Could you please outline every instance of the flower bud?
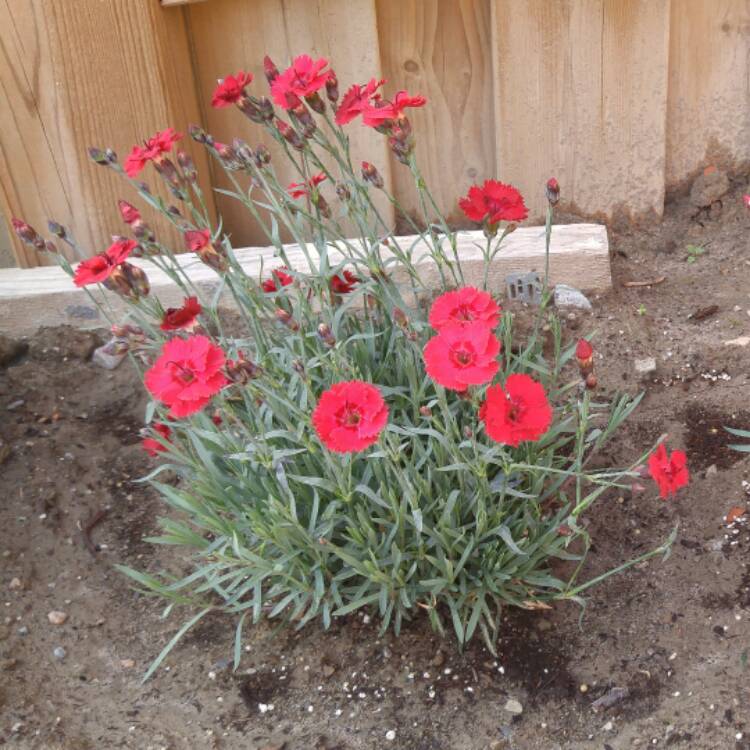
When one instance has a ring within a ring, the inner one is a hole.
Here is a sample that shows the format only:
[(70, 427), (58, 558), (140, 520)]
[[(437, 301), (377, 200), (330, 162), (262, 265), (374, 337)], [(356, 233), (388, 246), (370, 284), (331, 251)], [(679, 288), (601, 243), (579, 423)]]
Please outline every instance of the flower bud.
[(547, 181), (545, 189), (547, 200), (552, 207), (558, 203), (560, 195), (560, 189), (559, 184), (556, 178), (552, 177)]
[(348, 202), (351, 198), (351, 192), (348, 186), (344, 183), (338, 182), (335, 187), (335, 190), (338, 197), (342, 202)]
[(251, 97), (257, 109), (261, 122), (269, 123), (273, 121), (275, 116), (273, 105), (270, 100), (266, 96), (258, 98)]
[(578, 342), (576, 347), (575, 354), (579, 368), (582, 374), (588, 374), (593, 368), (593, 348), (589, 341), (581, 337)]
[(126, 201), (122, 200), (118, 200), (118, 208), (124, 222), (132, 227), (133, 224), (141, 220), (141, 214), (133, 205)]
[(300, 326), (290, 313), (281, 308), (276, 308), (275, 315), (276, 319), (291, 330), (295, 332), (299, 330)]
[(393, 318), (397, 325), (405, 329), (408, 325), (408, 319), (405, 313), (401, 308), (395, 307), (393, 310)]
[(257, 105), (256, 101), (253, 97), (243, 96), (237, 102), (238, 108), (253, 122), (257, 124), (262, 124), (264, 121), (263, 115)]
[(244, 384), (258, 377), (262, 374), (262, 368), (250, 360), (247, 360), (243, 352), (238, 352), (238, 356), (237, 360), (227, 360), (226, 367), (226, 373), (228, 377), (232, 382)]
[(67, 240), (67, 232), (65, 227), (57, 222), (53, 220), (48, 220), (48, 229), (50, 233), (63, 240)]
[(302, 377), (304, 377), (306, 372), (304, 363), (299, 359), (294, 359), (291, 364), (294, 371), (298, 373)]
[(431, 417), (432, 413), (432, 412), (429, 406), (424, 405), (420, 407), (419, 411), (421, 416), (427, 418)]
[(52, 254), (57, 254), (58, 250), (57, 246), (53, 242), (49, 240), (44, 240), (44, 251), (48, 252)]
[(232, 145), (238, 160), (243, 167), (247, 168), (254, 162), (254, 156), (252, 150), (248, 144), (239, 138), (234, 138)]
[(270, 86), (275, 80), (279, 74), (279, 70), (268, 55), (265, 55), (263, 61), (264, 74)]
[(191, 138), (198, 143), (205, 144), (207, 139), (207, 134), (205, 130), (201, 127), (192, 123), (188, 128), (188, 133)]
[(473, 437), (473, 430), (470, 426), (466, 425), (463, 429), (464, 438), (469, 439)]
[(143, 297), (148, 295), (150, 290), (150, 285), (146, 274), (140, 267), (124, 262), (120, 267), (126, 277), (131, 290), (132, 295), (136, 297)]
[(259, 170), (271, 162), (271, 154), (267, 147), (263, 144), (259, 144), (256, 148), (253, 155), (255, 164)]
[(197, 172), (192, 157), (186, 152), (180, 149), (177, 153), (177, 160), (180, 167), (181, 167), (184, 178), (189, 182), (194, 183), (197, 181)]
[(89, 157), (97, 164), (104, 166), (110, 166), (110, 164), (106, 153), (102, 150), (91, 146), (88, 150)]
[(326, 109), (325, 103), (320, 96), (317, 91), (305, 97), (305, 101), (311, 109), (319, 114), (325, 113)]
[(310, 139), (317, 129), (317, 126), (312, 116), (305, 106), (301, 103), (290, 110), (290, 114), (300, 129), (304, 138)]
[(329, 348), (335, 346), (336, 340), (329, 326), (325, 323), (321, 323), (318, 327), (317, 331), (319, 336), (325, 345), (329, 347)]
[(368, 162), (363, 161), (361, 166), (362, 168), (362, 175), (363, 179), (377, 189), (383, 189), (384, 183), (381, 175), (375, 166)]
[(319, 193), (315, 193), (312, 197), (313, 203), (317, 208), (321, 216), (327, 219), (331, 219), (332, 213), (330, 207), (328, 203), (323, 196)]
[(44, 250), (44, 240), (36, 231), (36, 230), (27, 223), (17, 218), (12, 218), (11, 222), (14, 230), (19, 239), (25, 244), (33, 247), (39, 250)]
[(297, 132), (287, 123), (277, 118), (275, 122), (277, 128), (284, 139), (294, 148), (301, 151), (305, 149), (305, 143)]
[(586, 377), (585, 382), (586, 388), (589, 390), (594, 390), (597, 386), (597, 379), (596, 375), (591, 371)]
[(105, 156), (107, 160), (108, 164), (116, 164), (118, 160), (117, 153), (112, 149), (108, 147), (105, 151)]
[(327, 98), (331, 104), (335, 104), (339, 98), (339, 89), (337, 77), (333, 71), (331, 71), (325, 85)]

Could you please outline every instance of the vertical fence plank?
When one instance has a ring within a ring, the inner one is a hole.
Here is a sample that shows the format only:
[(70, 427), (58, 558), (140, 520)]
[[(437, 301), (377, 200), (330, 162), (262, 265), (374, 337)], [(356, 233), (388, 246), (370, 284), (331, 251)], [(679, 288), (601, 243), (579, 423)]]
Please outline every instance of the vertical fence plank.
[(750, 0), (671, 0), (671, 14), (666, 179), (668, 188), (682, 183), (699, 168), (712, 163), (725, 168), (750, 164)]
[[(88, 145), (113, 146), (123, 159), (132, 144), (171, 124), (181, 130), (199, 115), (182, 10), (164, 9), (150, 0), (113, 0), (103, 3), (98, 0), (9, 0), (0, 7), (0, 84), (10, 106), (1, 108), (0, 148), (6, 158), (0, 172), (4, 209), (43, 229), (49, 216), (71, 227), (77, 239), (93, 253), (100, 250), (110, 235), (123, 229), (116, 206), (117, 197), (133, 198), (129, 188), (108, 171), (90, 163), (86, 152)], [(34, 265), (45, 262), (24, 248), (17, 257), (20, 265)], [(158, 230), (167, 231), (168, 224), (146, 211), (145, 215)], [(205, 156), (195, 151), (198, 168), (205, 167)], [(150, 183), (158, 182), (150, 171), (146, 176)]]
[[(256, 77), (251, 89), (259, 95), (268, 93), (261, 62), (267, 53), (282, 69), (298, 54), (327, 57), (337, 72), (342, 95), (350, 83), (366, 81), (381, 73), (374, 0), (264, 0), (213, 0), (188, 7), (201, 96), (207, 128), (217, 140), (226, 142), (240, 136), (252, 146), (263, 143), (270, 149), (277, 174), (283, 183), (299, 179), (285, 159), (283, 152), (261, 127), (251, 123), (237, 110), (213, 110), (210, 105), (211, 93), (218, 79), (241, 69), (251, 71)], [(231, 198), (219, 195), (216, 203), (236, 244), (269, 244), (265, 234), (252, 220), (243, 206)], [(356, 123), (348, 125), (354, 156), (374, 163), (390, 183), (390, 173), (386, 140), (383, 136)], [(224, 188), (230, 187), (221, 167), (213, 168), (214, 185)], [(376, 198), (387, 221), (392, 221), (392, 209), (380, 196)], [(323, 190), (332, 203), (337, 201), (330, 186)]]
[[(378, 23), (384, 72), (390, 90), (406, 89), (413, 93), (421, 93), (428, 98), (427, 107), (409, 112), (417, 137), (417, 152), (419, 164), (437, 203), (452, 221), (461, 221), (462, 216), (457, 207), (457, 200), (471, 184), (494, 176), (495, 154), (492, 97), (492, 73), (490, 23), (490, 4), (488, 0), (377, 0)], [(407, 169), (393, 160), (394, 184), (399, 201), (408, 213), (418, 217), (419, 209), (412, 177)]]
[(540, 217), (545, 207), (543, 184), (553, 174), (561, 182), (564, 203), (581, 212), (609, 216), (619, 212), (632, 216), (652, 212), (659, 216), (663, 210), (667, 60), (669, 10), (667, 0), (558, 0), (500, 0), (492, 5), (498, 174), (517, 185), (527, 197), (532, 216)]

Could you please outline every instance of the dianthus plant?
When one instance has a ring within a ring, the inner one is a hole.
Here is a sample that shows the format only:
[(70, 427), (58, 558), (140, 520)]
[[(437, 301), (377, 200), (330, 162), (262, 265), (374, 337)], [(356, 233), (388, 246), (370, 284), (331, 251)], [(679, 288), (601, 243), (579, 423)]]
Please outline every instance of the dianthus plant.
[[(130, 237), (117, 237), (107, 250), (68, 269), (78, 286), (99, 284), (131, 301), (128, 318), (114, 323), (114, 350), (130, 350), (151, 396), (144, 447), (162, 462), (148, 477), (172, 509), (154, 542), (190, 550), (193, 570), (184, 577), (125, 569), (144, 591), (196, 609), (152, 667), (197, 620), (216, 609), (236, 617), (236, 661), (240, 654), (244, 624), (277, 617), (299, 628), (316, 619), (324, 626), (364, 609), (398, 633), (404, 621), (426, 616), (440, 634), (451, 629), (461, 645), (480, 632), (492, 650), (504, 606), (541, 610), (560, 600), (582, 601), (581, 592), (604, 577), (578, 580), (589, 542), (582, 516), (610, 488), (636, 486), (652, 447), (644, 447), (626, 468), (591, 468), (591, 462), (640, 400), (622, 396), (607, 404), (594, 400), (593, 348), (587, 340), (565, 343), (545, 285), (537, 322), (523, 337), (514, 336), (514, 316), (500, 307), (499, 290), (487, 288), (488, 270), (507, 235), (528, 215), (523, 199), (514, 187), (491, 180), (471, 188), (459, 206), (484, 232), (475, 234), (483, 262), (469, 271), (461, 263), (457, 233), (443, 219), (419, 171), (408, 111), (427, 102), (402, 90), (386, 99), (379, 80), (352, 86), (341, 96), (327, 60), (299, 56), (282, 72), (265, 58), (271, 98), (254, 94), (253, 75), (244, 71), (221, 80), (213, 95), (214, 107), (235, 107), (277, 144), (274, 157), (265, 145), (222, 144), (196, 126), (189, 131), (226, 173), (233, 188), (223, 192), (240, 202), (265, 233), (275, 254), (259, 271), (248, 275), (222, 228), (212, 224), (189, 156), (179, 148), (180, 133), (166, 129), (133, 149), (121, 165), (113, 151), (91, 150), (94, 160), (126, 178), (146, 203), (163, 213), (182, 234), (186, 252), (178, 255), (156, 236), (133, 205), (119, 202)], [(374, 128), (386, 138), (396, 161), (413, 176), (423, 215), (417, 219), (402, 211), (373, 163), (352, 163), (348, 132), (353, 127)], [(665, 496), (688, 481), (683, 453), (667, 454), (662, 444), (648, 465)], [(148, 271), (156, 267), (184, 291), (183, 304), (166, 310), (149, 290)], [(412, 237), (397, 236), (378, 207), (390, 202), (413, 229)], [(152, 169), (166, 182), (176, 205), (168, 205), (139, 180)], [(191, 263), (213, 268), (217, 282), (210, 291), (191, 281)], [(18, 235), (38, 248), (55, 249), (19, 220)], [(548, 184), (547, 246), (559, 186), (553, 178)], [(279, 158), (291, 163), (297, 178), (282, 185), (274, 165)], [(235, 307), (230, 323), (217, 304), (230, 299)], [(52, 222), (53, 233), (75, 247), (69, 232)], [(668, 543), (639, 559), (668, 550)]]

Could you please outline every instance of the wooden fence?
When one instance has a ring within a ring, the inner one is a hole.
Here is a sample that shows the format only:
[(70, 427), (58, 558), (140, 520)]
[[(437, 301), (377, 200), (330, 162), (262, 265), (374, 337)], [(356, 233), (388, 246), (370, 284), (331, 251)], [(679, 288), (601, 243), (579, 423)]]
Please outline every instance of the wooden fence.
[[(427, 95), (430, 105), (413, 113), (420, 163), (443, 208), (456, 219), (456, 199), (471, 183), (495, 176), (520, 187), (535, 217), (543, 208), (543, 181), (555, 174), (563, 187), (564, 204), (586, 216), (661, 216), (666, 188), (679, 185), (707, 163), (734, 168), (750, 164), (750, 0), (199, 0), (6, 0), (0, 6), (0, 82), (4, 100), (0, 109), (0, 197), (5, 216), (17, 215), (42, 228), (48, 215), (69, 226), (92, 253), (101, 249), (111, 233), (122, 230), (115, 202), (130, 190), (106, 170), (89, 163), (87, 145), (112, 146), (123, 156), (133, 143), (170, 124), (180, 129), (199, 121), (222, 142), (239, 135), (252, 144), (268, 140), (237, 112), (210, 108), (210, 94), (218, 78), (243, 68), (253, 71), (259, 88), (264, 85), (261, 61), (266, 52), (281, 65), (300, 52), (329, 57), (343, 87), (382, 74), (390, 92), (400, 87)], [(383, 136), (353, 123), (351, 130), (356, 152), (378, 166), (406, 208), (414, 208), (415, 195), (403, 167), (391, 160)], [(213, 200), (236, 244), (265, 244), (258, 231), (229, 199), (215, 193)], [(200, 150), (189, 144), (206, 188), (224, 184)], [(46, 262), (18, 243), (13, 248), (21, 267)]]

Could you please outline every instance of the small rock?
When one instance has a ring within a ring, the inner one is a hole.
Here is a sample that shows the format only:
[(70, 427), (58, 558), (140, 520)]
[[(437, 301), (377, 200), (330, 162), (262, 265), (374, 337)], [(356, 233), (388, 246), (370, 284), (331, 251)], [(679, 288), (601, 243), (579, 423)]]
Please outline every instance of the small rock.
[(122, 353), (116, 354), (111, 351), (110, 345), (114, 339), (108, 343), (95, 349), (92, 356), (92, 362), (103, 369), (112, 370), (116, 369), (126, 357), (126, 353)]
[(494, 740), (489, 744), (489, 750), (502, 750), (507, 747), (507, 743), (505, 739), (500, 740)]
[(20, 590), (23, 588), (23, 584), (19, 577), (14, 577), (9, 584), (9, 590)]
[(602, 726), (603, 731), (608, 732), (612, 731), (614, 727), (613, 721), (609, 721), (605, 723), (603, 727)]
[(729, 191), (730, 187), (729, 179), (725, 173), (714, 168), (708, 168), (704, 173), (698, 176), (693, 183), (690, 193), (690, 203), (697, 208), (708, 208), (717, 201)]
[(537, 629), (544, 631), (549, 631), (552, 627), (552, 623), (548, 620), (544, 619), (540, 619), (536, 624)]
[(442, 650), (438, 650), (435, 655), (431, 661), (431, 665), (437, 667), (441, 667), (445, 662), (445, 655)]
[(504, 706), (504, 710), (512, 714), (516, 715), (520, 715), (523, 711), (523, 707), (521, 703), (517, 700), (513, 698), (509, 698), (506, 702)]
[(62, 661), (66, 656), (66, 651), (63, 647), (59, 646), (54, 648), (53, 652), (53, 656), (58, 660)]
[(336, 668), (330, 664), (325, 663), (322, 667), (322, 674), (327, 678), (332, 676), (336, 672)]
[(593, 309), (591, 303), (584, 294), (574, 287), (562, 284), (556, 284), (554, 291), (554, 303), (557, 308), (575, 308), (590, 311)]
[(750, 336), (742, 336), (737, 338), (723, 342), (725, 346), (737, 346), (744, 347), (750, 345)]
[(6, 367), (15, 363), (24, 356), (28, 349), (28, 343), (16, 340), (0, 334), (0, 367)]
[(50, 611), (47, 616), (50, 623), (57, 626), (62, 625), (67, 621), (68, 615), (61, 611)]
[(13, 411), (19, 408), (25, 404), (25, 401), (22, 399), (18, 399), (8, 404), (5, 408), (9, 411)]
[(646, 375), (655, 372), (657, 368), (656, 358), (650, 357), (643, 359), (635, 360), (634, 365), (636, 372), (642, 375)]
[(17, 631), (18, 635), (23, 636), (24, 636), (28, 635), (29, 631), (28, 627), (24, 625), (24, 626), (19, 627)]
[(705, 475), (706, 477), (715, 475), (719, 472), (718, 471), (716, 464), (711, 464), (706, 470)]
[(120, 660), (120, 664), (123, 669), (130, 669), (134, 667), (136, 662), (132, 659), (128, 658), (129, 659), (124, 659)]
[(391, 741), (395, 740), (396, 736), (396, 732), (393, 730), (388, 730), (385, 735), (386, 740)]
[(588, 692), (589, 688), (587, 684), (584, 683), (579, 686), (579, 691), (584, 694)]

